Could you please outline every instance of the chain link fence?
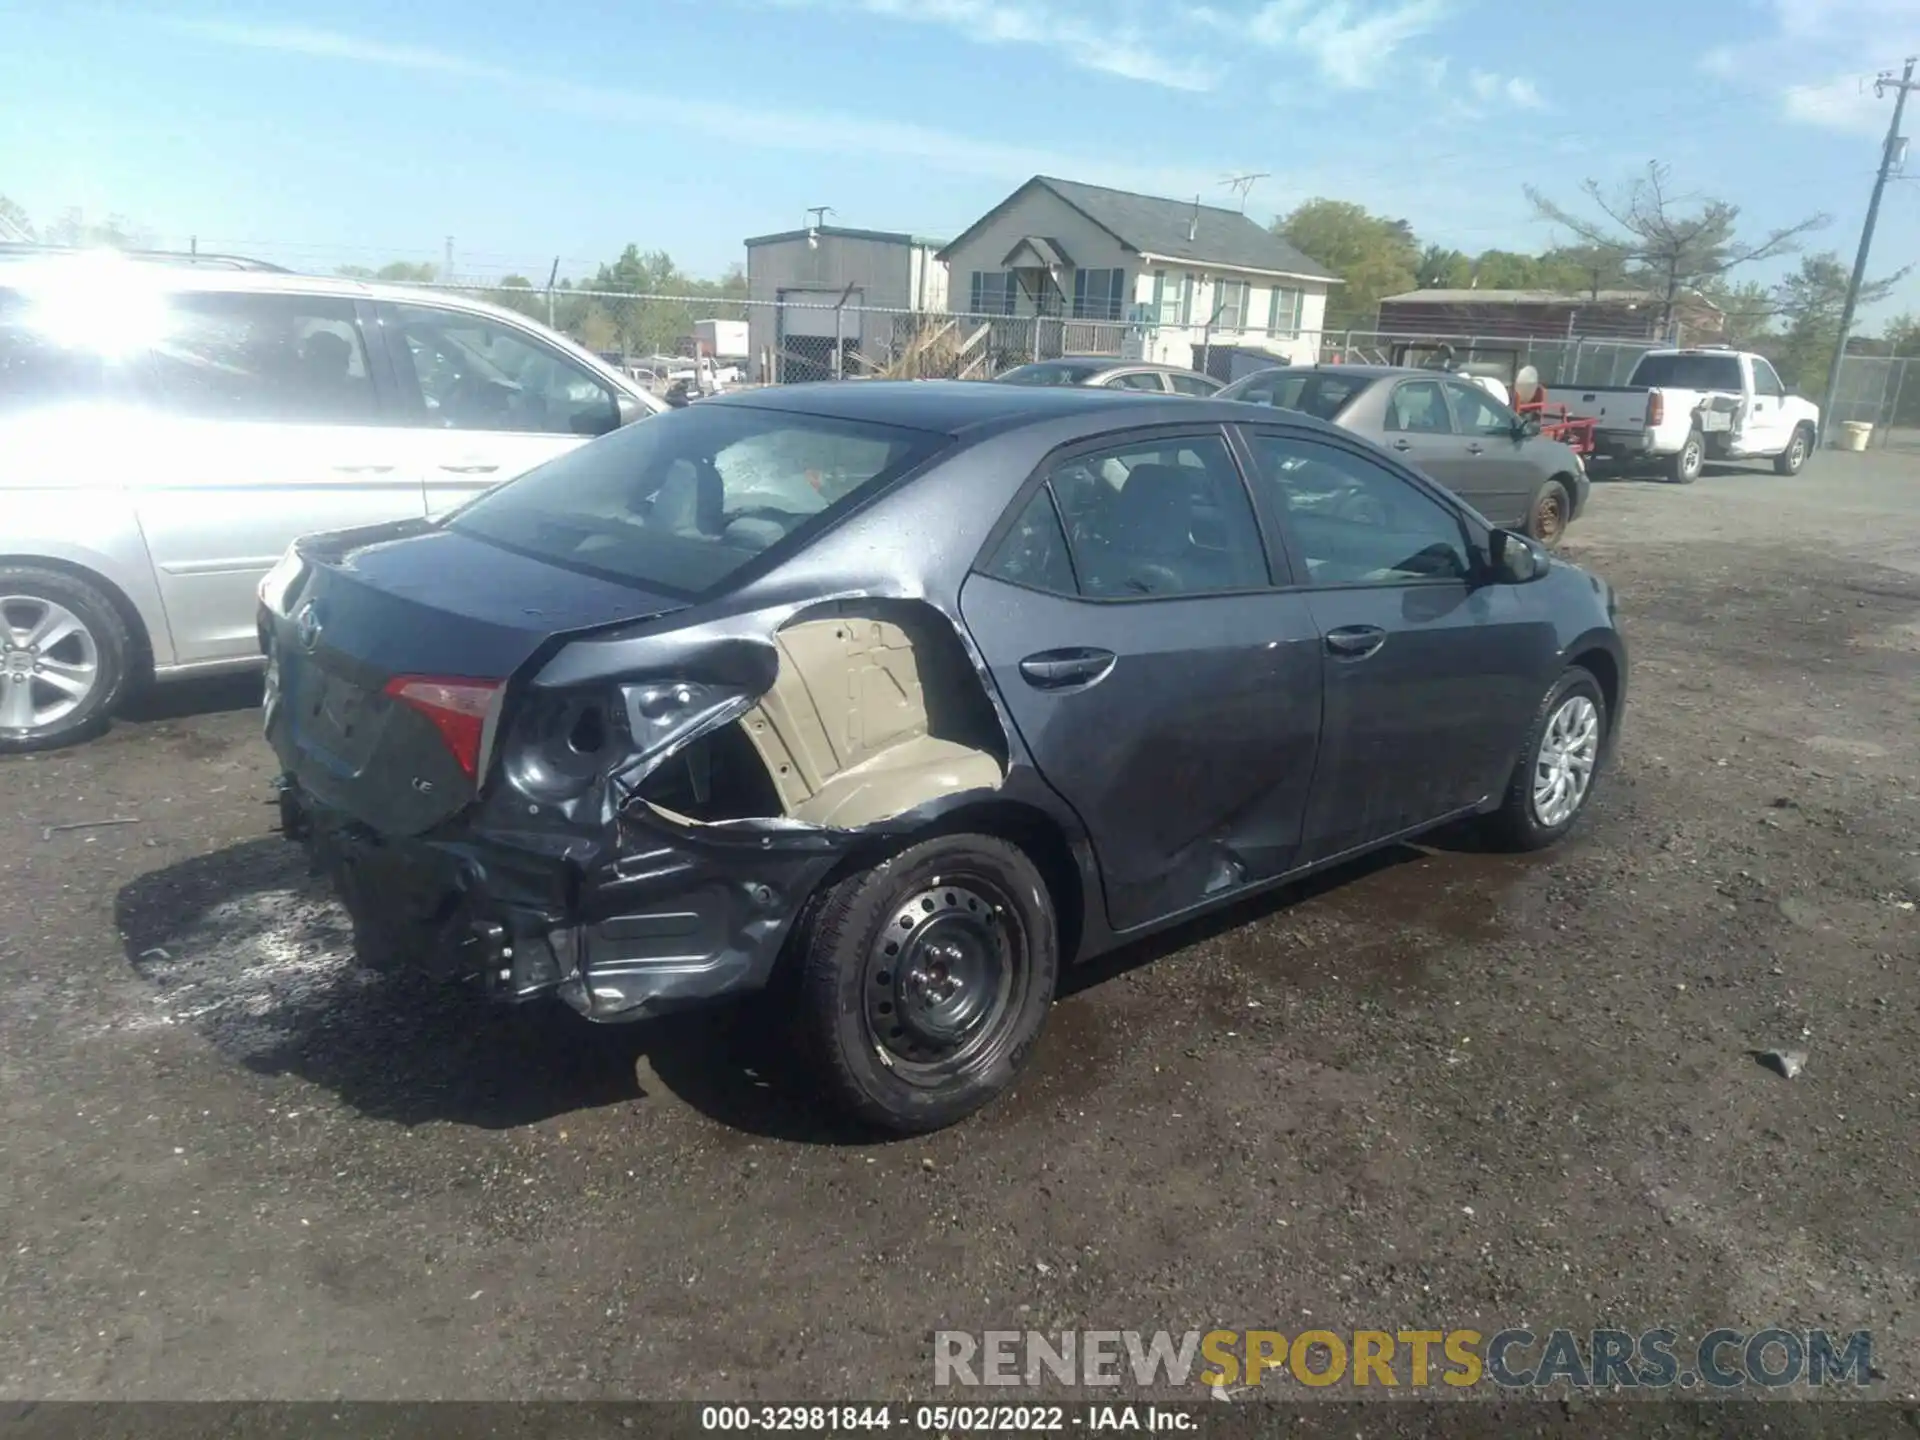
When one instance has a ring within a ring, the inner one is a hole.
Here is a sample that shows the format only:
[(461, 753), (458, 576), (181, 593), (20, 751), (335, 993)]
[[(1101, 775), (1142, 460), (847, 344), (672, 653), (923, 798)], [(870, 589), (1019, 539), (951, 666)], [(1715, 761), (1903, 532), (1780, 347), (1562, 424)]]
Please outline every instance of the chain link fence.
[(1869, 442), (1874, 447), (1920, 450), (1920, 374), (1909, 375), (1909, 367), (1920, 363), (1907, 358), (1849, 355), (1841, 363), (1833, 412), (1823, 427), (1830, 438), (1840, 436), (1840, 426), (1848, 422), (1862, 422), (1874, 426)]
[(1544, 387), (1624, 385), (1641, 355), (1660, 347), (1660, 341), (1571, 337), (1550, 339), (1350, 330), (1329, 333), (1321, 339), (1321, 363), (1428, 365), (1450, 350), (1452, 360), (1470, 371), (1495, 376), (1508, 383), (1520, 369), (1532, 365)]

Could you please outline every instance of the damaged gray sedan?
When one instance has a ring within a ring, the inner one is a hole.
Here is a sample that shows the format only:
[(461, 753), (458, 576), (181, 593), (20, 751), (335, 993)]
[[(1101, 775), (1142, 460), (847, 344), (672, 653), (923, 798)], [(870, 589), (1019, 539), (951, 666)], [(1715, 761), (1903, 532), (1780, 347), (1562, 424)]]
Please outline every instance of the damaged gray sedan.
[[(765, 390), (714, 399), (605, 437), (435, 520), (306, 538), (261, 586), (267, 734), (282, 763), (281, 824), (336, 878), (367, 964), (429, 967), (517, 1002), (552, 993), (591, 1020), (635, 1020), (792, 981), (797, 1023), (832, 1091), (860, 1118), (902, 1132), (948, 1125), (1009, 1085), (1038, 1040), (1062, 966), (1358, 852), (1476, 814), (1513, 846), (1546, 845), (1574, 825), (1613, 746), (1627, 667), (1608, 586), (1482, 518), (1381, 452), (1309, 417), (1212, 401), (974, 384), (872, 382)], [(1328, 509), (1319, 499), (1359, 488), (1366, 506)]]

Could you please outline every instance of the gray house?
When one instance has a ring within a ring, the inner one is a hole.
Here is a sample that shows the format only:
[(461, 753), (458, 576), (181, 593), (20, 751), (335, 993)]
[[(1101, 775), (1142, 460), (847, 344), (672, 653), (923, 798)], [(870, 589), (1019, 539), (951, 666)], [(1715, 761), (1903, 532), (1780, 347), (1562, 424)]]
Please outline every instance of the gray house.
[[(1066, 320), (1130, 322), (1128, 347), (1145, 358), (1182, 365), (1194, 364), (1200, 351), (1253, 350), (1280, 360), (1315, 360), (1329, 287), (1342, 282), (1324, 267), (1237, 210), (1150, 196), (1036, 175), (937, 253), (948, 267), (951, 310), (974, 315), (1057, 316)], [(1071, 334), (1100, 334), (1104, 326), (1073, 326)]]
[(934, 258), (942, 242), (908, 234), (822, 225), (746, 239), (749, 301), (749, 343), (755, 375), (761, 378), (794, 380), (828, 378), (834, 373), (833, 352), (837, 340), (844, 356), (856, 353), (888, 354), (898, 322), (892, 312), (944, 311), (947, 307), (947, 268)]

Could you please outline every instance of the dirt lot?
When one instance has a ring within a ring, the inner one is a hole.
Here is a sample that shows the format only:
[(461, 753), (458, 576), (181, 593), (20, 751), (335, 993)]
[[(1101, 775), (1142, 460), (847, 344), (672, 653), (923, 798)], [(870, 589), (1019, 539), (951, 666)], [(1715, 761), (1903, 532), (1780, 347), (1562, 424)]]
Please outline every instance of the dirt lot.
[[(1620, 587), (1636, 661), (1622, 755), (1581, 835), (1556, 853), (1519, 862), (1455, 844), (1397, 853), (1076, 978), (1019, 1093), (972, 1123), (922, 1142), (872, 1145), (836, 1130), (748, 1022), (725, 1016), (657, 1028), (591, 1029), (561, 1010), (489, 1013), (457, 994), (376, 980), (352, 964), (340, 917), (271, 828), (269, 765), (247, 684), (197, 689), (81, 750), (0, 763), (0, 1393), (18, 1397), (926, 1396), (933, 1328), (1554, 1326), (1872, 1328), (1886, 1395), (1920, 1390), (1920, 915), (1920, 456), (1821, 456), (1798, 481), (1729, 470), (1692, 486), (1602, 484), (1570, 550)], [(1768, 1073), (1749, 1052), (1779, 1045), (1809, 1053), (1798, 1080)], [(140, 823), (47, 835), (43, 827), (118, 816)]]

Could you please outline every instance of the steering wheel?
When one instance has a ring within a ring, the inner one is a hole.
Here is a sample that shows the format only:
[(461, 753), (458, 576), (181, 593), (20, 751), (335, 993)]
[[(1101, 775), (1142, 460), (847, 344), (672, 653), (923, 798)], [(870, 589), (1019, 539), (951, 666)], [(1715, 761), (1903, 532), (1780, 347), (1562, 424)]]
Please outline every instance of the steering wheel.
[(1376, 497), (1360, 489), (1352, 489), (1341, 495), (1334, 504), (1333, 511), (1336, 518), (1353, 523), (1385, 528), (1391, 521), (1386, 505)]

